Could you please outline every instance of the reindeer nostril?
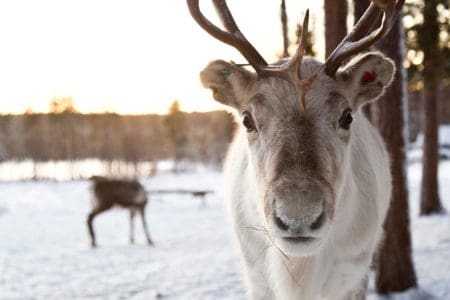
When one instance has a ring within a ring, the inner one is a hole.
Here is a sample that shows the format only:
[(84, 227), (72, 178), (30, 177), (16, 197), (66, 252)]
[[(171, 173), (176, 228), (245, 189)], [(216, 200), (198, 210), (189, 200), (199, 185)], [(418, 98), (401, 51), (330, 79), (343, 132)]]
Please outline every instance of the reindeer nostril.
[(287, 225), (283, 222), (281, 218), (279, 218), (275, 213), (273, 216), (275, 224), (281, 229), (285, 231), (287, 231), (289, 229), (288, 225)]
[(320, 228), (324, 223), (325, 219), (325, 215), (323, 211), (320, 216), (311, 224), (310, 229), (312, 230), (316, 230)]

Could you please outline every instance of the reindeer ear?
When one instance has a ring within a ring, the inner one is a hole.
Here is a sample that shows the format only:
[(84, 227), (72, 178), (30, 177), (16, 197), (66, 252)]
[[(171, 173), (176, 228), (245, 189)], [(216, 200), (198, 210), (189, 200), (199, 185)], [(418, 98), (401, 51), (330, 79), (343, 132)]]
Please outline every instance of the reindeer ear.
[(382, 54), (377, 52), (370, 52), (365, 54), (354, 57), (346, 64), (337, 71), (336, 75), (336, 79), (340, 87), (341, 91), (349, 101), (354, 111), (355, 111), (362, 105), (370, 101), (374, 100), (382, 94), (385, 88), (389, 86), (393, 78), (395, 67), (394, 62)]
[(255, 80), (256, 75), (234, 64), (219, 60), (210, 63), (200, 74), (201, 81), (204, 87), (211, 89), (215, 100), (221, 103), (235, 108), (239, 110), (242, 108), (246, 93), (251, 84)]

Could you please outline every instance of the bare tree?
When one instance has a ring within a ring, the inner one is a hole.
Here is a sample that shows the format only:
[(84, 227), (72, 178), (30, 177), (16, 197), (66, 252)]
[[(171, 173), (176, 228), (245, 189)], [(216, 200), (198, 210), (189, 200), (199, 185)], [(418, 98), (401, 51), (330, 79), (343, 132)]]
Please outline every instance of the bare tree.
[[(283, 49), (283, 53), (281, 54), (281, 58), (290, 57), (289, 50), (288, 50), (290, 43), (288, 33), (288, 20), (286, 10), (285, 0), (282, 0), (280, 8), (280, 16), (282, 27)], [(305, 33), (306, 37), (305, 54), (311, 56), (317, 56), (313, 48), (313, 39), (314, 41), (313, 30)], [(300, 21), (296, 26), (296, 43), (299, 44), (301, 37), (303, 33), (302, 23)]]
[[(356, 24), (363, 14), (369, 5), (370, 4), (370, 0), (353, 0), (354, 16), (354, 23)], [(373, 119), (371, 115), (372, 111), (371, 107), (371, 103), (367, 103), (362, 109), (368, 119), (372, 121), (372, 119)]]
[(391, 203), (385, 223), (385, 236), (384, 245), (379, 253), (376, 280), (376, 289), (378, 294), (386, 294), (403, 291), (417, 286), (416, 276), (412, 258), (412, 250), (409, 226), (407, 182), (405, 148), (405, 112), (407, 108), (406, 75), (402, 65), (403, 59), (403, 28), (401, 24), (401, 20), (397, 20), (391, 31), (385, 39), (378, 43), (380, 50), (393, 59), (396, 63), (397, 71), (394, 82), (379, 102), (379, 128), (391, 157), (391, 169), (393, 184)]
[(187, 158), (188, 152), (188, 137), (187, 133), (189, 132), (188, 127), (187, 117), (186, 113), (181, 110), (178, 100), (174, 100), (169, 109), (168, 115), (167, 115), (165, 120), (168, 134), (173, 144), (173, 157), (175, 161), (175, 170), (178, 170), (178, 165), (182, 160)]
[(438, 94), (441, 62), (439, 44), (439, 28), (437, 6), (442, 1), (438, 0), (428, 0), (424, 2), (423, 14), (424, 18), (423, 28), (419, 32), (419, 43), (424, 53), (424, 111), (424, 126), (423, 131), (424, 135), (423, 154), (423, 165), (420, 206), (420, 215), (429, 215), (435, 213), (441, 213), (443, 210), (439, 197), (438, 174), (439, 152), (438, 127)]
[(280, 15), (282, 27), (283, 45), (283, 50), (282, 57), (289, 57), (288, 47), (289, 47), (288, 29), (287, 20), (287, 16), (286, 9), (285, 0), (282, 0), (281, 2)]

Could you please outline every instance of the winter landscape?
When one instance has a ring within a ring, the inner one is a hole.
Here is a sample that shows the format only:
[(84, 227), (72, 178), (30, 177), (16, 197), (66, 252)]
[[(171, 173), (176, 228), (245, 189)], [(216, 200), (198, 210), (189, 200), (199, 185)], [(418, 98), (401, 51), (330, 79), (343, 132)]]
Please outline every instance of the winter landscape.
[[(136, 224), (136, 245), (128, 244), (128, 212), (119, 209), (107, 212), (99, 217), (95, 224), (100, 248), (90, 249), (85, 221), (89, 206), (89, 181), (37, 182), (4, 182), (0, 184), (0, 192), (3, 196), (0, 205), (0, 299), (245, 299), (245, 294), (240, 272), (239, 254), (233, 240), (223, 201), (220, 171), (198, 167), (190, 172), (178, 174), (163, 172), (143, 182), (148, 190), (156, 189), (185, 188), (213, 189), (215, 193), (207, 197), (206, 203), (187, 195), (153, 195), (147, 212), (151, 235), (155, 242), (153, 247), (146, 246), (140, 224)], [(420, 289), (432, 294), (438, 299), (450, 299), (450, 219), (448, 215), (418, 218), (418, 197), (421, 175), (421, 164), (413, 163), (408, 168), (411, 226), (415, 267), (418, 275)], [(444, 205), (450, 210), (450, 161), (442, 161), (439, 178)], [(371, 288), (369, 299), (376, 299)]]
[[(248, 289), (252, 300), (319, 300), (365, 299), (370, 300), (450, 300), (450, 0), (309, 0), (243, 1), (234, 0), (118, 1), (25, 0), (0, 2), (0, 264), (0, 300), (222, 300), (244, 300)], [(225, 161), (233, 162), (234, 175), (230, 176), (233, 214), (228, 213), (221, 167)], [(145, 214), (151, 239), (136, 216), (134, 243), (130, 243), (130, 217)], [(247, 259), (250, 285), (244, 286), (241, 255)], [(240, 253), (229, 215), (233, 215), (243, 248)], [(355, 287), (364, 280), (370, 263), (368, 291)], [(383, 242), (375, 249), (382, 226), (386, 229)], [(238, 129), (235, 151), (227, 150)], [(96, 242), (91, 225), (94, 214), (106, 210), (94, 220)]]

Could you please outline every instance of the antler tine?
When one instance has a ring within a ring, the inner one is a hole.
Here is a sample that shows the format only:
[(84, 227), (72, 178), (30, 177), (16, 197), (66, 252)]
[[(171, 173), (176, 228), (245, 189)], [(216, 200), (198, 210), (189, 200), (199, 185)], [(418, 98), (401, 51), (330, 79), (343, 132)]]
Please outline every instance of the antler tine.
[(299, 44), (295, 54), (288, 62), (278, 67), (272, 67), (263, 69), (262, 75), (269, 76), (288, 77), (294, 74), (295, 78), (299, 80), (301, 76), (300, 75), (300, 69), (302, 58), (303, 57), (307, 42), (308, 29), (309, 17), (309, 8), (306, 12), (303, 22), (303, 25)]
[(303, 24), (300, 41), (299, 45), (294, 56), (291, 61), (295, 64), (296, 64), (297, 68), (296, 73), (298, 74), (298, 78), (300, 78), (300, 73), (299, 75), (300, 69), (298, 66), (302, 65), (301, 64), (302, 58), (304, 54), (307, 42), (308, 31), (309, 15), (309, 8), (306, 12), (303, 22)]
[[(369, 47), (389, 33), (396, 19), (399, 14), (404, 3), (404, 0), (393, 1), (385, 0), (377, 0), (372, 2), (364, 14), (355, 26), (352, 32), (347, 35), (330, 55), (325, 62), (325, 71), (329, 76), (334, 77), (337, 70), (343, 61), (348, 58)], [(379, 17), (380, 11), (380, 7), (384, 13), (383, 20), (381, 26), (367, 35), (372, 28)]]
[(188, 7), (193, 18), (204, 30), (217, 39), (237, 49), (253, 67), (258, 74), (262, 73), (263, 69), (267, 66), (267, 62), (264, 59), (245, 37), (239, 29), (235, 22), (233, 17), (226, 4), (225, 0), (212, 0), (227, 32), (222, 30), (210, 22), (201, 12), (199, 6), (199, 0), (187, 0)]

